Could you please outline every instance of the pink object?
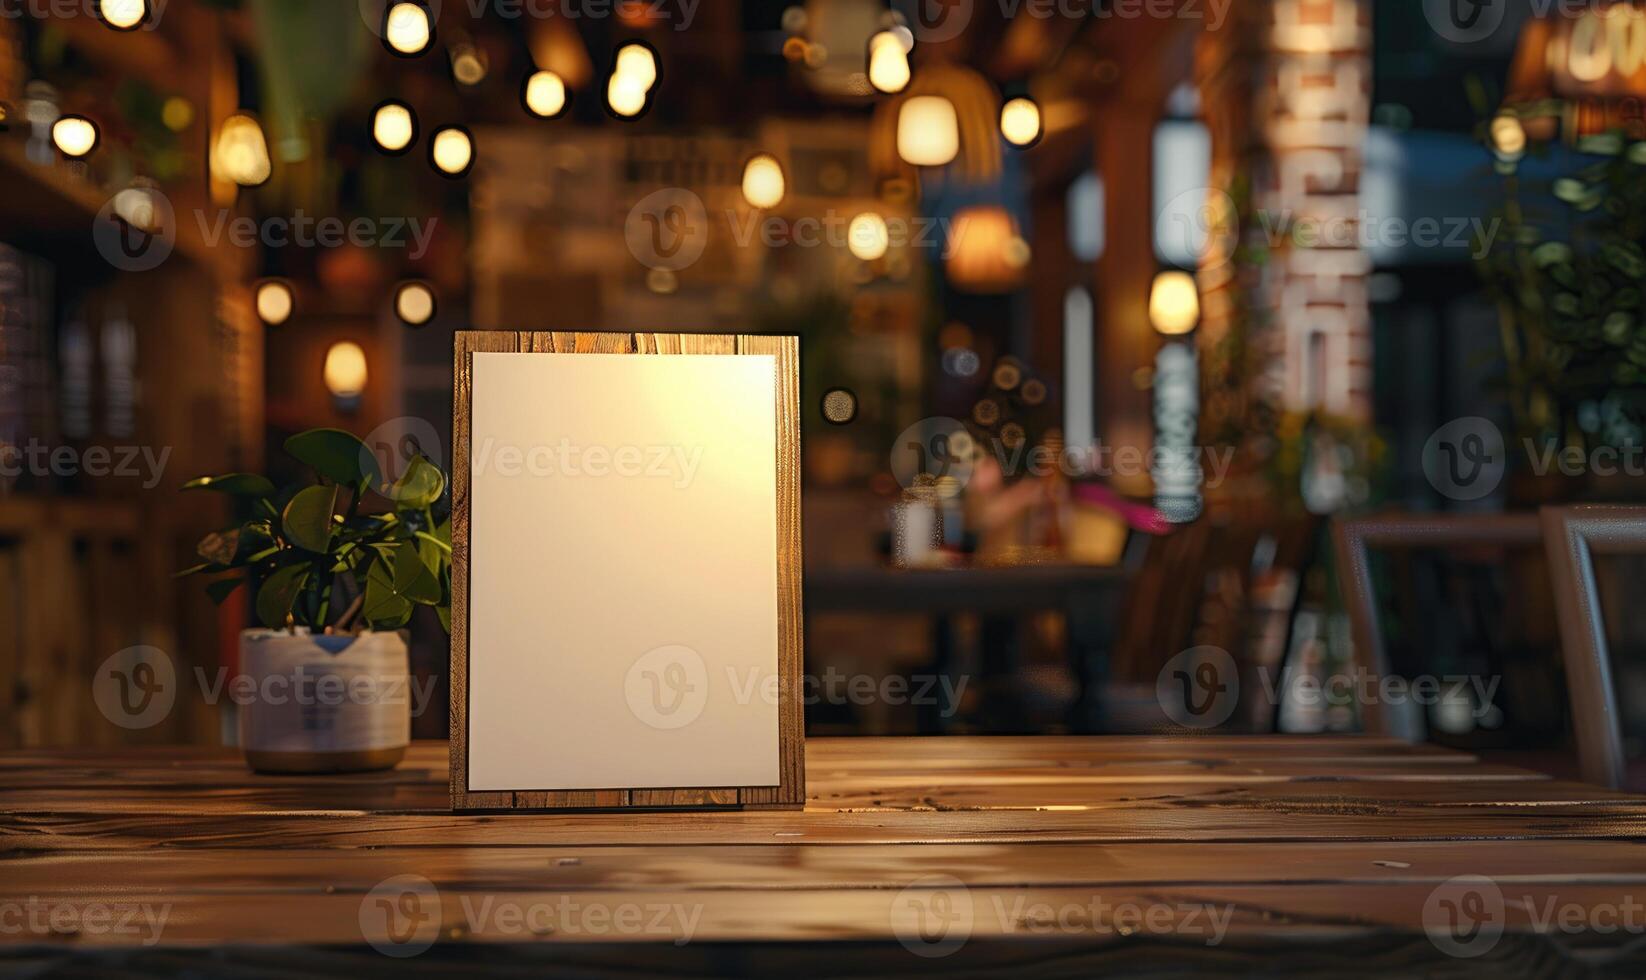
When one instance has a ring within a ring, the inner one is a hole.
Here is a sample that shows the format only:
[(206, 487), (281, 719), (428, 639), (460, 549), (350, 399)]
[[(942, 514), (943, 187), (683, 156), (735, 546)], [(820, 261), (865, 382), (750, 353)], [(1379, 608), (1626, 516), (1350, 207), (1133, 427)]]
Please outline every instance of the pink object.
[(1129, 501), (1104, 485), (1095, 483), (1083, 483), (1073, 486), (1074, 497), (1080, 502), (1095, 505), (1112, 511), (1123, 518), (1132, 529), (1155, 535), (1164, 535), (1170, 532), (1173, 526), (1158, 509)]

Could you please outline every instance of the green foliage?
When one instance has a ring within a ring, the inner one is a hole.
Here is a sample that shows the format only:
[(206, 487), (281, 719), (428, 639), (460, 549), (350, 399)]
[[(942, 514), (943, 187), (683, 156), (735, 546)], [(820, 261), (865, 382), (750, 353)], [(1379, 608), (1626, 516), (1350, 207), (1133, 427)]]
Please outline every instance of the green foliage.
[[(417, 606), (433, 606), (449, 631), (451, 584), (451, 529), (446, 474), (423, 455), (412, 458), (397, 481), (388, 482), (370, 451), (359, 439), (341, 430), (321, 429), (294, 435), (285, 445), (287, 453), (313, 470), (317, 482), (278, 489), (264, 477), (244, 473), (200, 478), (185, 484), (184, 491), (211, 491), (234, 497), (250, 514), (237, 525), (207, 534), (196, 548), (202, 562), (178, 574), (212, 576), (206, 591), (219, 604), (246, 582), (252, 586), (258, 619), (271, 629), (303, 625), (318, 633), (329, 626), (347, 630), (361, 623), (377, 631), (404, 627)], [(340, 594), (354, 597), (347, 607), (333, 600)]]
[(1646, 316), (1643, 312), (1643, 290), (1646, 286), (1646, 142), (1628, 143), (1619, 132), (1583, 138), (1577, 148), (1587, 156), (1583, 167), (1540, 188), (1520, 176), (1516, 160), (1498, 163), (1504, 179), (1503, 229), (1482, 261), (1482, 272), (1498, 300), (1508, 373), (1506, 380), (1521, 436), (1543, 443), (1583, 448), (1639, 446), (1646, 421)]

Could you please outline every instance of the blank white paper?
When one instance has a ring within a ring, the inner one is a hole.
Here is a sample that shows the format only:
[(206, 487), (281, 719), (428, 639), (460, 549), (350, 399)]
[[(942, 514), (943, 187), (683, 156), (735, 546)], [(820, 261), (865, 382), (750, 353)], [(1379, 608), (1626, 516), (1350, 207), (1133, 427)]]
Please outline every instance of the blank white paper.
[(779, 784), (776, 421), (776, 360), (771, 356), (477, 353), (473, 355), (469, 617), (469, 791), (762, 786)]

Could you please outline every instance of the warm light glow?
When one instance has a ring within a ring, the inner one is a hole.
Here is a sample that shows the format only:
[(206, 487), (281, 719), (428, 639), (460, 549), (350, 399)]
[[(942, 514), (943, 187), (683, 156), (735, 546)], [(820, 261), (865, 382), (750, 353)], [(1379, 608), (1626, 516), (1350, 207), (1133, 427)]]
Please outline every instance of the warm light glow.
[(655, 56), (647, 46), (636, 42), (632, 42), (619, 48), (615, 61), (614, 74), (625, 78), (647, 91), (655, 84), (658, 74)]
[(873, 212), (864, 212), (854, 217), (848, 228), (848, 248), (854, 256), (864, 261), (874, 261), (883, 257), (889, 249), (889, 232), (887, 224), (883, 217)]
[(472, 140), (468, 133), (461, 129), (452, 127), (436, 130), (431, 143), (432, 161), (437, 169), (449, 176), (460, 176), (466, 173), (473, 163), (474, 151)]
[(165, 101), (162, 108), (162, 121), (167, 128), (174, 132), (181, 132), (185, 130), (194, 122), (195, 112), (193, 104), (185, 98), (178, 96), (172, 96)]
[(116, 193), (113, 199), (114, 213), (134, 228), (152, 232), (160, 231), (161, 221), (156, 204), (156, 193), (151, 182), (139, 177), (129, 186)]
[(868, 67), (868, 79), (875, 89), (889, 94), (902, 91), (910, 81), (911, 74), (906, 52), (898, 37), (890, 32), (881, 32), (871, 37)]
[(334, 344), (327, 352), (323, 371), (325, 385), (332, 395), (341, 399), (354, 399), (363, 392), (368, 380), (368, 368), (365, 352), (358, 344), (345, 341)]
[(91, 153), (97, 144), (99, 136), (97, 126), (87, 118), (77, 115), (64, 115), (56, 120), (52, 128), (52, 138), (55, 145), (65, 156), (75, 159), (83, 158)]
[(401, 321), (410, 326), (421, 326), (429, 322), (435, 314), (436, 302), (433, 291), (427, 284), (420, 282), (407, 282), (400, 286), (395, 297), (395, 312)]
[(1149, 304), (1150, 319), (1156, 330), (1165, 335), (1181, 335), (1193, 331), (1198, 324), (1200, 313), (1198, 286), (1193, 276), (1183, 271), (1167, 271), (1159, 274), (1154, 281)]
[(452, 51), (451, 59), (454, 79), (460, 84), (471, 87), (477, 85), (485, 79), (488, 70), (485, 58), (472, 44), (466, 44)]
[(1493, 147), (1498, 154), (1507, 159), (1518, 159), (1526, 151), (1528, 136), (1518, 117), (1508, 114), (1502, 114), (1494, 118), (1490, 130)]
[(1019, 147), (1031, 145), (1040, 137), (1042, 129), (1041, 113), (1038, 105), (1031, 99), (1024, 97), (1010, 99), (1003, 107), (1000, 119), (1001, 132), (1008, 142)]
[(906, 100), (900, 108), (897, 131), (897, 147), (899, 155), (905, 162), (915, 166), (942, 166), (954, 160), (959, 151), (959, 135), (957, 114), (953, 103), (941, 96), (915, 96)]
[(551, 118), (563, 112), (567, 104), (566, 86), (561, 77), (552, 71), (543, 70), (533, 73), (527, 80), (525, 91), (525, 103), (528, 111), (540, 117)]
[(246, 114), (237, 114), (225, 120), (221, 125), (216, 143), (213, 160), (214, 168), (219, 176), (242, 186), (259, 186), (269, 179), (272, 168), (265, 136), (256, 120)]
[(428, 48), (432, 38), (432, 28), (426, 11), (416, 3), (402, 2), (392, 5), (387, 15), (384, 28), (384, 38), (393, 50), (404, 55), (418, 55)]
[(612, 76), (609, 81), (607, 91), (607, 102), (614, 114), (623, 117), (632, 117), (640, 113), (645, 107), (649, 90), (634, 77), (619, 73)]
[(410, 107), (402, 103), (392, 101), (381, 104), (375, 112), (372, 132), (374, 141), (379, 148), (388, 153), (400, 153), (407, 149), (416, 138), (417, 126), (415, 117)]
[(278, 326), (283, 324), (290, 318), (295, 306), (294, 298), (291, 288), (286, 283), (271, 279), (258, 285), (255, 296), (255, 305), (258, 316), (267, 326)]
[(785, 195), (786, 183), (783, 171), (777, 160), (769, 154), (760, 154), (750, 159), (745, 167), (742, 180), (742, 192), (746, 201), (754, 208), (769, 209), (779, 204)]
[(131, 30), (141, 25), (147, 13), (147, 0), (99, 0), (99, 12), (103, 20), (110, 26), (119, 30)]
[(1004, 292), (1021, 285), (1026, 275), (1027, 249), (1012, 215), (1000, 205), (979, 205), (961, 209), (953, 215), (945, 256), (945, 269), (950, 281), (957, 287), (970, 292), (987, 293)]

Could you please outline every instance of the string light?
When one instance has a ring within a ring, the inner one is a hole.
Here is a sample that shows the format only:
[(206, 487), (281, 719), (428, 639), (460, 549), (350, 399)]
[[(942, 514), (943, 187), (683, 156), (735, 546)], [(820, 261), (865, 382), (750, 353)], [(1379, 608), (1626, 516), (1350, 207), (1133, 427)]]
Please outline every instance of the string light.
[(409, 105), (395, 100), (388, 100), (378, 105), (374, 111), (372, 129), (373, 140), (379, 150), (390, 155), (404, 154), (412, 145), (418, 136), (418, 126), (415, 114)]
[(659, 78), (658, 60), (653, 49), (644, 42), (632, 41), (621, 46), (615, 54), (612, 73), (607, 86), (607, 105), (612, 113), (621, 118), (633, 118), (643, 113), (649, 105), (651, 93)]
[(90, 155), (98, 144), (100, 136), (97, 125), (82, 115), (68, 114), (59, 117), (53, 124), (51, 132), (53, 142), (62, 154), (71, 159), (80, 160)]
[(753, 157), (746, 163), (742, 179), (742, 194), (752, 208), (767, 209), (775, 207), (783, 200), (786, 190), (786, 180), (781, 166), (774, 156), (762, 153)]
[(420, 4), (403, 0), (392, 5), (386, 13), (382, 32), (385, 45), (397, 55), (412, 57), (420, 55), (429, 48), (433, 40), (433, 27), (428, 13)]
[(1200, 310), (1198, 287), (1193, 276), (1186, 272), (1173, 270), (1159, 273), (1153, 283), (1149, 307), (1150, 322), (1163, 335), (1174, 336), (1190, 333), (1198, 325)]
[(347, 404), (356, 401), (364, 391), (370, 374), (364, 350), (355, 342), (343, 341), (332, 345), (326, 355), (323, 371), (323, 379), (328, 390), (336, 399)]
[(437, 307), (436, 298), (432, 289), (428, 284), (420, 281), (409, 281), (401, 284), (396, 291), (394, 305), (396, 315), (406, 326), (417, 327), (425, 325), (434, 317)]
[(1001, 111), (1000, 120), (1000, 129), (1005, 139), (1014, 146), (1026, 148), (1035, 144), (1042, 136), (1042, 116), (1038, 103), (1027, 97), (1017, 97), (1006, 102)]
[(642, 42), (628, 42), (618, 49), (615, 60), (614, 74), (626, 76), (648, 91), (656, 84), (658, 74), (656, 55), (649, 46)]
[(258, 316), (265, 325), (273, 327), (281, 325), (288, 321), (295, 308), (295, 298), (290, 285), (281, 280), (265, 280), (257, 286), (255, 294), (255, 305)]
[(272, 170), (266, 139), (258, 122), (248, 114), (240, 113), (225, 119), (220, 127), (212, 162), (214, 170), (219, 176), (241, 186), (252, 187), (260, 186), (270, 178)]
[(527, 111), (537, 117), (547, 119), (556, 118), (565, 112), (569, 104), (568, 92), (563, 79), (553, 71), (541, 70), (528, 75), (522, 90), (522, 100)]
[(488, 72), (488, 63), (484, 53), (470, 42), (463, 42), (454, 46), (451, 52), (452, 69), (454, 78), (459, 84), (468, 87), (476, 86), (484, 80)]
[(1517, 160), (1524, 155), (1528, 140), (1527, 133), (1518, 117), (1505, 113), (1495, 117), (1491, 123), (1490, 132), (1493, 148), (1500, 158), (1511, 161)]
[(943, 166), (954, 160), (959, 153), (959, 137), (958, 118), (953, 102), (942, 96), (925, 95), (908, 98), (900, 108), (897, 123), (897, 148), (899, 156), (907, 163), (916, 166)]
[(148, 16), (148, 6), (146, 0), (98, 0), (98, 14), (105, 24), (114, 30), (123, 31), (135, 30), (143, 25)]
[(864, 212), (854, 217), (848, 227), (848, 248), (853, 255), (862, 261), (874, 261), (883, 257), (889, 249), (889, 230), (885, 219), (875, 212)]
[(435, 131), (430, 144), (431, 161), (436, 169), (443, 174), (454, 179), (464, 177), (472, 168), (475, 157), (472, 137), (468, 131), (460, 126), (446, 126)]

